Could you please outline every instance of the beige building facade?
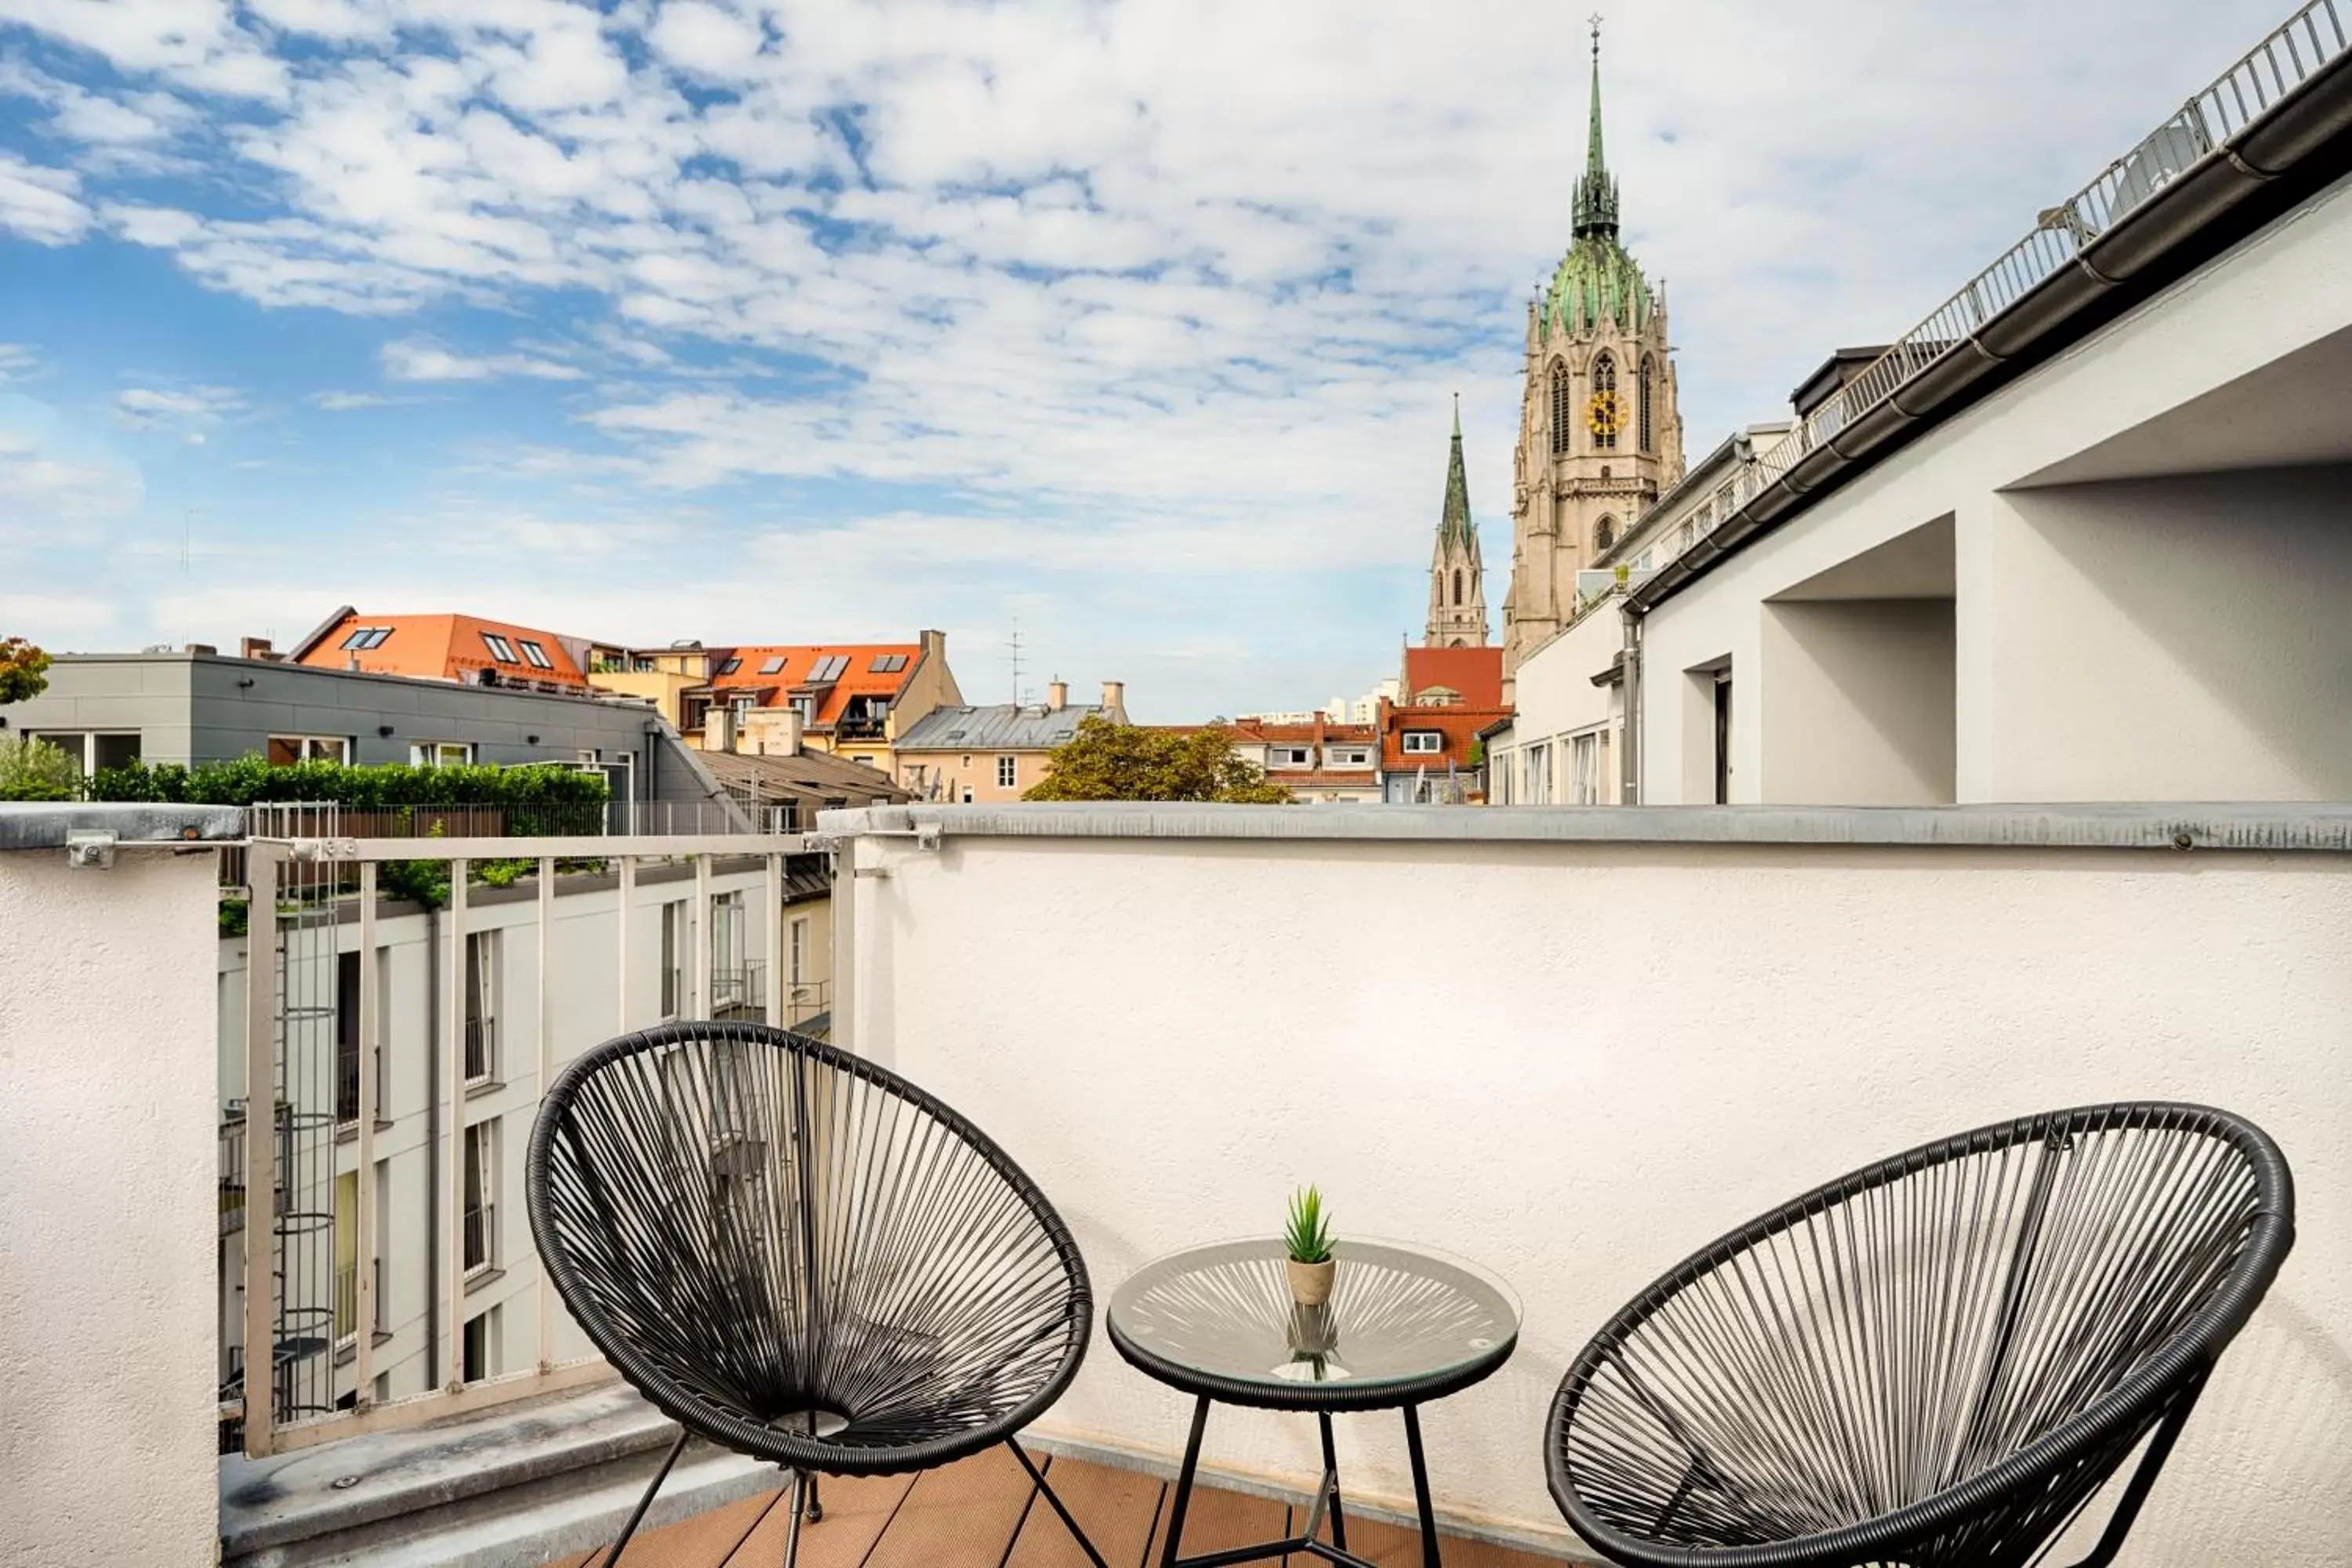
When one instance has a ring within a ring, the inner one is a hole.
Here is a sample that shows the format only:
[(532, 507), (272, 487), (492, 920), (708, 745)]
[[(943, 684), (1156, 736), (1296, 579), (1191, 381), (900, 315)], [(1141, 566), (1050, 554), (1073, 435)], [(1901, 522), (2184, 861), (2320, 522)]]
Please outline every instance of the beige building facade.
[(941, 706), (895, 737), (893, 752), (898, 784), (918, 801), (948, 804), (987, 804), (1016, 801), (1048, 775), (1052, 752), (1071, 739), (1085, 718), (1098, 717), (1120, 725), (1128, 722), (1121, 681), (1104, 681), (1102, 701), (1096, 705), (1070, 705), (1066, 683), (1057, 679), (1049, 683), (1047, 702), (1038, 705)]
[(1515, 459), (1513, 561), (1503, 633), (1507, 684), (1532, 648), (1560, 629), (1576, 611), (1578, 573), (1598, 561), (1683, 475), (1683, 447), (1664, 298), (1618, 239), (1619, 192), (1604, 161), (1596, 31), (1587, 167), (1575, 190), (1573, 241), (1547, 288), (1528, 305), (1522, 417)]

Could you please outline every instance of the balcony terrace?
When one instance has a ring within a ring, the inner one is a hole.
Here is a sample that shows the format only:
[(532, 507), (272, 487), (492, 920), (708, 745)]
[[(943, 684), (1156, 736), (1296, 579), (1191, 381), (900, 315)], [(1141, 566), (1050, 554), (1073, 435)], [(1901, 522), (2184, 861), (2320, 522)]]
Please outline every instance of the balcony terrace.
[[(2352, 1151), (2340, 1042), (2352, 1005), (2352, 807), (2173, 805), (1905, 810), (911, 807), (827, 815), (832, 1037), (955, 1105), (1013, 1154), (1068, 1221), (1101, 1303), (1146, 1260), (1180, 1246), (1269, 1230), (1290, 1185), (1321, 1183), (1345, 1231), (1439, 1245), (1507, 1279), (1526, 1308), (1517, 1352), (1488, 1382), (1426, 1406), (1429, 1467), (1451, 1564), (1591, 1560), (1546, 1493), (1539, 1437), (1561, 1372), (1609, 1314), (1692, 1247), (1820, 1180), (1916, 1142), (2028, 1110), (2125, 1097), (2200, 1100), (2259, 1120), (2288, 1150), (2306, 1216), (2302, 1243), (2208, 1392), (2149, 1501), (2126, 1563), (2339, 1564), (2352, 1550)], [(218, 1539), (226, 1563), (572, 1563), (617, 1530), (673, 1428), (614, 1382), (538, 1276), (510, 1152), (467, 1185), (460, 1150), (519, 1149), (543, 1073), (656, 1007), (666, 903), (680, 901), (687, 1010), (739, 1009), (738, 970), (784, 973), (763, 894), (729, 923), (731, 962), (699, 938), (716, 901), (764, 886), (797, 838), (551, 840), (531, 847), (580, 870), (455, 899), (441, 911), (307, 919), (300, 888), (342, 887), (364, 862), (511, 854), (513, 843), (250, 839), (235, 812), (0, 809), (0, 923), (13, 934), (0, 998), (0, 1144), (11, 1176), (0, 1251), (34, 1289), (0, 1293), (1, 1470), (28, 1500), (0, 1523), (0, 1558), (45, 1563), (201, 1562)], [(828, 1564), (1074, 1562), (1001, 1451), (908, 1481), (828, 1483), (803, 1561)], [(1151, 1552), (1191, 1403), (1125, 1365), (1099, 1336), (1075, 1384), (1032, 1431), (1080, 1519), (1122, 1564)], [(247, 1412), (241, 1454), (214, 1457), (222, 1364), (276, 1353), (278, 1294), (310, 1288), (241, 1250), (290, 1211), (335, 1214), (338, 1172), (387, 1162), (384, 1197), (357, 1180), (316, 1270), (327, 1338), (375, 1322), (297, 1409)], [(278, 1014), (278, 965), (242, 966), (217, 931), (214, 844), (235, 841), (265, 876), (299, 973), (353, 943), (390, 956), (362, 964), (362, 1114), (338, 1142), (343, 1033)], [(773, 1466), (690, 1447), (626, 1560), (646, 1564), (774, 1561), (782, 1522)], [(1286, 1527), (1318, 1471), (1311, 1421), (1219, 1407), (1185, 1547)], [(1338, 1421), (1353, 1547), (1400, 1563), (1412, 1486), (1392, 1420)], [(301, 1061), (281, 1124), (320, 1122), (319, 1159), (221, 1128), (221, 1036), (242, 1072)], [(467, 932), (499, 931), (500, 1083), (478, 1093), (464, 1082)], [(223, 1302), (221, 1269), (266, 1291)]]

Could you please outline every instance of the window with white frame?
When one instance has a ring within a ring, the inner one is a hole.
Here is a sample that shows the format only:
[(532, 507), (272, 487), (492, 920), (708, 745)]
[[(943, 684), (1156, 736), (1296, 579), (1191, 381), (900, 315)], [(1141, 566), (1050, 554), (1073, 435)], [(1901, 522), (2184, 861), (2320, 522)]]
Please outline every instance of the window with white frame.
[(1594, 731), (1570, 737), (1570, 803), (1577, 805), (1600, 805), (1600, 732)]
[(104, 769), (126, 766), (140, 760), (142, 753), (142, 736), (135, 732), (41, 731), (27, 732), (27, 738), (48, 743), (64, 752), (86, 777)]
[(1363, 748), (1339, 748), (1327, 752), (1328, 765), (1335, 767), (1361, 767), (1370, 765), (1370, 754), (1368, 750)]
[(484, 642), (495, 659), (500, 663), (520, 663), (512, 645), (504, 636), (486, 631), (481, 634)]
[(1269, 765), (1286, 767), (1306, 767), (1310, 765), (1311, 752), (1307, 748), (1275, 748), (1270, 754)]
[(410, 761), (413, 765), (431, 767), (470, 765), (475, 760), (475, 746), (468, 742), (416, 742), (410, 745)]
[(270, 735), (268, 740), (266, 755), (272, 765), (291, 765), (304, 761), (321, 760), (349, 763), (352, 760), (355, 742), (349, 737), (312, 735)]
[(1523, 799), (1528, 804), (1550, 804), (1552, 799), (1551, 763), (1552, 752), (1549, 742), (1538, 742), (1527, 747), (1524, 752), (1526, 785)]
[(1437, 754), (1443, 751), (1443, 732), (1431, 731), (1407, 731), (1402, 734), (1401, 750), (1407, 754)]
[(393, 633), (394, 628), (387, 626), (361, 626), (352, 630), (339, 646), (341, 649), (351, 651), (368, 651), (382, 646)]
[(464, 1137), (463, 1268), (468, 1276), (497, 1268), (496, 1198), (499, 1189), (497, 1160), (499, 1119), (493, 1118), (466, 1127)]
[(1017, 759), (1010, 755), (1001, 755), (996, 760), (996, 783), (1000, 788), (1012, 788), (1017, 784)]
[(541, 644), (528, 639), (519, 639), (518, 646), (530, 664), (533, 667), (541, 669), (553, 669), (551, 660)]
[(790, 921), (787, 958), (790, 983), (796, 987), (805, 984), (810, 977), (811, 948), (811, 923), (808, 916), (795, 916)]
[(498, 1079), (497, 1033), (501, 978), (501, 931), (488, 929), (467, 934), (464, 1036), (464, 1077), (468, 1084), (488, 1083)]
[(661, 906), (661, 1016), (669, 1020), (683, 1016), (686, 1002), (685, 959), (689, 951), (688, 905), (685, 900), (667, 901)]

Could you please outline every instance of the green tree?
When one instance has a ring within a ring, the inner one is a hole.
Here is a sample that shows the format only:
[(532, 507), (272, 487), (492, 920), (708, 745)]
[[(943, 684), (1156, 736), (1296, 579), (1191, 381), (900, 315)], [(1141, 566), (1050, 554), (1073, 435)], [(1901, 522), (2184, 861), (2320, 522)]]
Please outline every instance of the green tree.
[(82, 790), (79, 763), (62, 749), (35, 738), (0, 733), (0, 800), (28, 801), (63, 801), (78, 799)]
[(1289, 789), (1266, 783), (1261, 771), (1234, 752), (1231, 731), (1213, 725), (1186, 733), (1117, 724), (1092, 715), (1083, 720), (1072, 739), (1051, 753), (1048, 776), (1024, 795), (1028, 801), (1190, 801), (1288, 805), (1295, 801)]
[(47, 672), (52, 663), (50, 655), (23, 637), (12, 636), (0, 639), (0, 706), (37, 697), (47, 688)]

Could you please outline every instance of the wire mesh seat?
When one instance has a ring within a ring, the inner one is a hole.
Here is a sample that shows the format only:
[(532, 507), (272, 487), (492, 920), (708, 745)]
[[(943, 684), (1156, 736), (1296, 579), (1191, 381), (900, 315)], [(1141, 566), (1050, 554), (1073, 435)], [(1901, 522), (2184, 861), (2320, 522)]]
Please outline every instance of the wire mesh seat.
[(2257, 1307), (2294, 1243), (2294, 1194), (2286, 1162), (2266, 1133), (2231, 1113), (2189, 1105), (2138, 1103), (2071, 1109), (1982, 1129), (1883, 1161), (1799, 1198), (1693, 1255), (1621, 1310), (1582, 1352), (1558, 1389), (1546, 1432), (1551, 1493), (1578, 1531), (1612, 1561), (1649, 1568), (2019, 1568), (2042, 1562), (2137, 1447), (2147, 1446), (2084, 1565), (2112, 1562), (2217, 1360)]
[(604, 1564), (615, 1563), (690, 1434), (791, 1469), (796, 1492), (786, 1563), (795, 1558), (803, 1512), (813, 1520), (815, 1474), (874, 1475), (931, 1468), (1005, 1442), (1097, 1565), (1101, 1561), (1013, 1436), (1063, 1393), (1083, 1360), (1092, 1316), (1088, 1275), (1066, 1226), (1029, 1180), (982, 1131), (934, 1098), (878, 1067), (803, 1037), (752, 1024), (679, 1023), (608, 1041), (571, 1064), (546, 1095), (530, 1140), (526, 1177), (531, 1228), (549, 1277), (584, 1332), (620, 1373), (682, 1431)]

